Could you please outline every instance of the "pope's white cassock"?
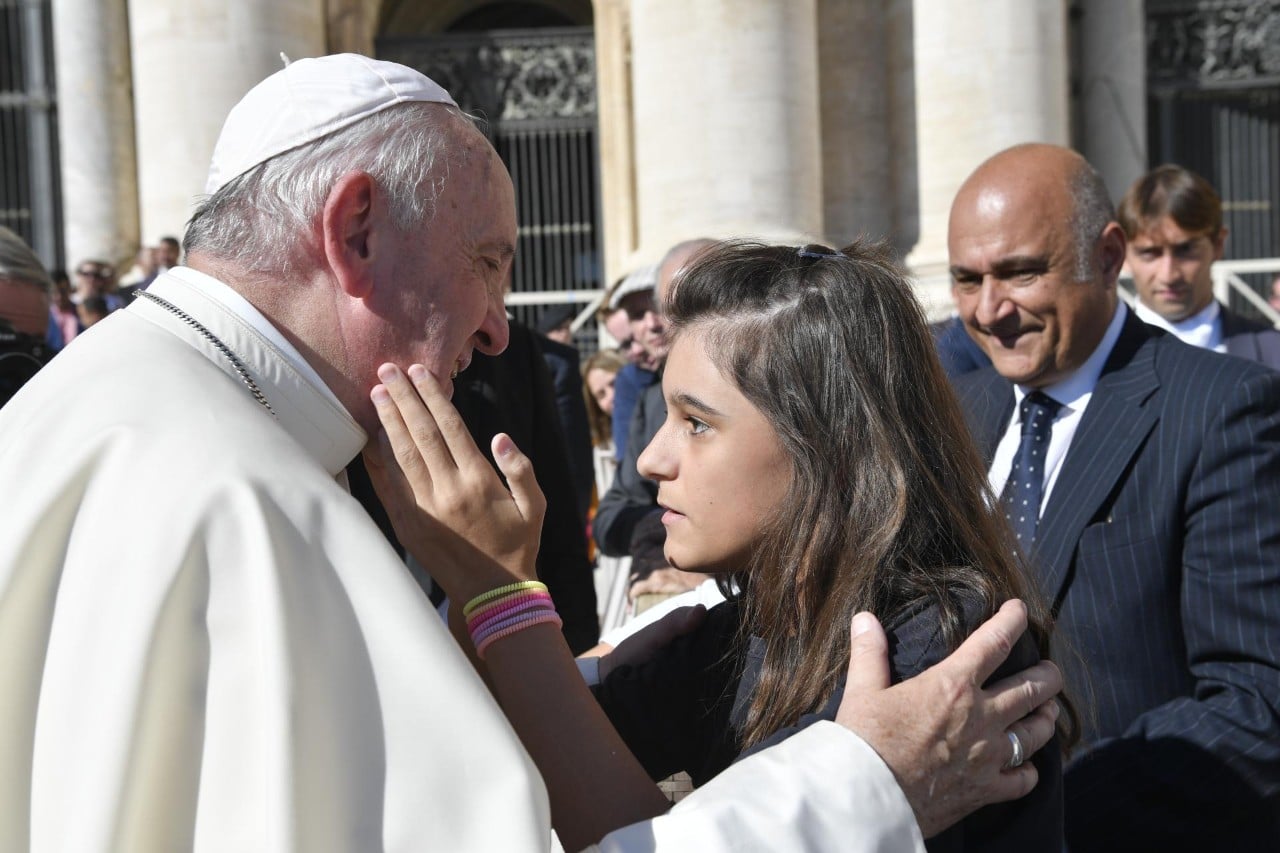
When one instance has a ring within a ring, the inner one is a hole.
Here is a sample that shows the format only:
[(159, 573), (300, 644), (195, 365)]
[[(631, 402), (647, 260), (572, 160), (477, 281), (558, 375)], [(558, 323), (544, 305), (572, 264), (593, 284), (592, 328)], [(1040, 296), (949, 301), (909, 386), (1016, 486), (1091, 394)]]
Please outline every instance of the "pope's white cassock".
[[(367, 438), (302, 358), (266, 320), (230, 288), (193, 270), (177, 267), (150, 287), (169, 307), (144, 297), (83, 334), (0, 412), (0, 851), (202, 851), (549, 850), (547, 792), (518, 739), (406, 570), (339, 479)], [(617, 831), (600, 843), (603, 850), (922, 849), (909, 806), (884, 763), (860, 739), (827, 722), (734, 767), (661, 818)], [(232, 364), (235, 357), (264, 397), (260, 402)]]

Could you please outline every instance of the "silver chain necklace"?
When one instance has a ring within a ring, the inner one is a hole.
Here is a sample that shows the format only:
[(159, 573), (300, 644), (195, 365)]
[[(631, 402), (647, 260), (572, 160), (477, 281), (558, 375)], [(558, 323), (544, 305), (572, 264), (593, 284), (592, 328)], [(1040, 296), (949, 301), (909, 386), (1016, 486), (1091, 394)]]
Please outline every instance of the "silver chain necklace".
[(168, 301), (145, 290), (138, 290), (137, 295), (147, 298), (176, 316), (206, 339), (227, 359), (238, 376), (252, 394), (256, 401), (264, 407), (273, 417), (278, 417), (257, 384), (253, 380), (245, 366), (229, 347), (197, 320)]

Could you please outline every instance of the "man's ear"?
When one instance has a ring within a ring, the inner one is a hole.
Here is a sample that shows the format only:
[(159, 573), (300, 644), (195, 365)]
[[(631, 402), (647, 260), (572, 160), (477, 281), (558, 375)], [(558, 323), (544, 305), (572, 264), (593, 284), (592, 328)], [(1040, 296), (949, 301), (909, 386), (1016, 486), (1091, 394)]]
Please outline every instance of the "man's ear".
[(341, 177), (329, 192), (322, 211), (321, 234), (323, 252), (329, 267), (342, 290), (352, 298), (364, 298), (373, 288), (372, 246), (374, 181), (366, 172), (351, 172)]
[(1127, 241), (1120, 225), (1114, 221), (1109, 223), (1104, 229), (1098, 240), (1098, 249), (1103, 281), (1112, 284), (1116, 281), (1125, 262)]
[(1214, 255), (1213, 260), (1217, 261), (1222, 259), (1224, 254), (1225, 244), (1229, 231), (1225, 225), (1220, 227), (1219, 231), (1216, 238), (1211, 238), (1214, 250)]

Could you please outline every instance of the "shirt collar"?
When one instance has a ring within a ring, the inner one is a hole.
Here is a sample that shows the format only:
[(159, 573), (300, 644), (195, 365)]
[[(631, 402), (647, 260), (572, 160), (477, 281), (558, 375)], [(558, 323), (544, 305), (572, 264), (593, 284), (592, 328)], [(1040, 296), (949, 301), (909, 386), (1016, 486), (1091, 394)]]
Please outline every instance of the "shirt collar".
[(1211, 300), (1205, 308), (1193, 315), (1177, 322), (1170, 322), (1137, 299), (1134, 304), (1135, 315), (1144, 322), (1165, 330), (1173, 334), (1185, 343), (1204, 348), (1213, 348), (1217, 342), (1221, 309), (1217, 300)]
[[(1123, 301), (1117, 300), (1115, 312), (1103, 337), (1089, 358), (1076, 370), (1061, 380), (1038, 390), (1060, 403), (1069, 411), (1081, 410), (1086, 406), (1096, 386), (1106, 362), (1120, 335), (1128, 310)], [(1015, 413), (1024, 396), (1036, 389), (1021, 385), (1015, 385)]]

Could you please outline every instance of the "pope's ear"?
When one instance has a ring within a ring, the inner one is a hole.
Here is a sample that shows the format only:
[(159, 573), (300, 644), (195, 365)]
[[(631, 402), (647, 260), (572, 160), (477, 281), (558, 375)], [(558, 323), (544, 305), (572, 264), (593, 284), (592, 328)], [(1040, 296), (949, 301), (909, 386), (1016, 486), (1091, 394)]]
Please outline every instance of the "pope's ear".
[(363, 172), (352, 172), (343, 176), (334, 184), (325, 201), (321, 216), (322, 244), (325, 259), (339, 285), (346, 294), (354, 298), (364, 298), (373, 287), (372, 248), (373, 208), (375, 185), (370, 175)]

